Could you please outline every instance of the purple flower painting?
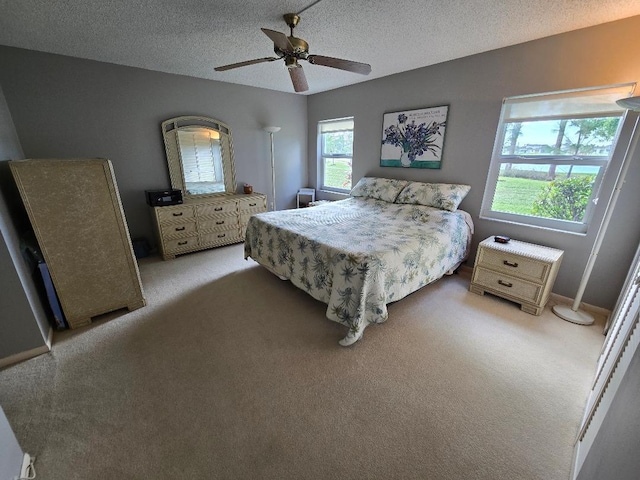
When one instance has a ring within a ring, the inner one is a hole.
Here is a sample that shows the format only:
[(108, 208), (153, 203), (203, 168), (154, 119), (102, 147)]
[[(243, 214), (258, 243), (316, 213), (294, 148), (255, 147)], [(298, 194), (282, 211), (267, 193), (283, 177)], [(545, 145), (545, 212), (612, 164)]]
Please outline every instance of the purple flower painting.
[(443, 106), (411, 111), (384, 114), (381, 160), (381, 166), (390, 166), (420, 168), (440, 168), (448, 108), (447, 106)]

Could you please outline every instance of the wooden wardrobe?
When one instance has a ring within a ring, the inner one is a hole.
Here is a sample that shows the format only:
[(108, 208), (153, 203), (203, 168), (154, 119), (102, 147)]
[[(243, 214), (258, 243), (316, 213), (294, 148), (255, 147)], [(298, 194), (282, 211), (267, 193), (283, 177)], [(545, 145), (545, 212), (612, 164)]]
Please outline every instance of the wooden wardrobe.
[(120, 199), (111, 162), (105, 159), (31, 159), (10, 162), (10, 166), (44, 258), (49, 270), (67, 322), (72, 329), (90, 323), (92, 317), (122, 308), (133, 310), (146, 305), (140, 277)]

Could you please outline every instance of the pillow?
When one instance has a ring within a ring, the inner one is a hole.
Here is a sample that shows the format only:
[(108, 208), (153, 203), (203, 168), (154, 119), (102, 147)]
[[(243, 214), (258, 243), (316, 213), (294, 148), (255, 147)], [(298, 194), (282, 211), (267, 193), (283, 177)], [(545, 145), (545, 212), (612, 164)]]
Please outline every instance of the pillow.
[(362, 177), (349, 194), (354, 197), (367, 197), (381, 200), (393, 203), (398, 195), (407, 184), (408, 182), (404, 180), (391, 179), (371, 177)]
[(417, 182), (409, 182), (400, 193), (394, 203), (416, 204), (428, 206), (450, 211), (455, 211), (470, 190), (470, 185), (454, 184), (436, 184)]

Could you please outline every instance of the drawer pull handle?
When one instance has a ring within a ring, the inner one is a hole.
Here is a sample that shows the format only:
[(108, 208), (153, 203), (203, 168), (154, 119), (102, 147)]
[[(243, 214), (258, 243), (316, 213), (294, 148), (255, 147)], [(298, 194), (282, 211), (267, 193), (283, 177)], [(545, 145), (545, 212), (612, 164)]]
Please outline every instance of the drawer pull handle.
[(183, 212), (178, 212), (180, 213), (173, 213), (171, 214), (175, 217), (178, 217), (183, 215)]
[(216, 207), (215, 206), (214, 211), (222, 211), (223, 209), (223, 207)]
[(249, 206), (252, 207), (256, 206), (258, 204), (256, 203), (250, 203)]
[(216, 221), (217, 226), (218, 225), (221, 225), (225, 223), (225, 221)]
[(218, 238), (222, 238), (226, 236), (226, 234), (218, 234), (217, 236)]
[(498, 280), (498, 283), (503, 286), (510, 288), (514, 285), (513, 284), (508, 282), (504, 282), (503, 280)]
[(508, 260), (504, 260), (503, 263), (504, 265), (516, 268), (518, 267), (518, 263), (516, 262), (509, 262)]
[(181, 231), (185, 230), (186, 227), (184, 226), (180, 227), (176, 227), (175, 230), (176, 231)]
[(183, 242), (178, 242), (178, 245), (183, 246), (181, 245), (185, 245), (189, 242), (187, 241), (181, 241)]

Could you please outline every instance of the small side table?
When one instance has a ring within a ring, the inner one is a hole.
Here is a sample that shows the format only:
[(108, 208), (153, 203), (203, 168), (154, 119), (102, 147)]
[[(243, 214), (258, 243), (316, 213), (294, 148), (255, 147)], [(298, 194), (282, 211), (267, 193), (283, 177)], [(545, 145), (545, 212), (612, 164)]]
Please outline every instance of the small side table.
[(492, 236), (480, 242), (477, 253), (470, 288), (471, 292), (481, 295), (487, 292), (521, 304), (521, 310), (534, 315), (540, 315), (547, 302), (557, 275), (564, 252), (560, 250), (519, 241), (512, 240), (505, 244), (495, 242)]
[(315, 201), (315, 189), (309, 188), (300, 188), (297, 194), (297, 208), (300, 208), (309, 206), (309, 203)]

